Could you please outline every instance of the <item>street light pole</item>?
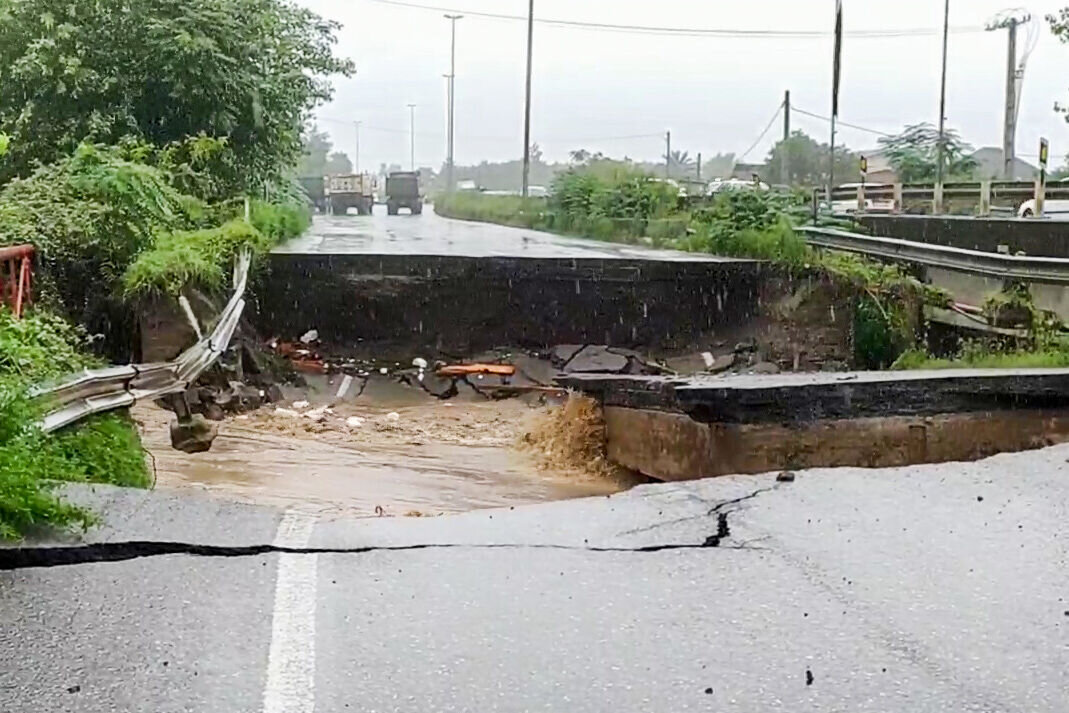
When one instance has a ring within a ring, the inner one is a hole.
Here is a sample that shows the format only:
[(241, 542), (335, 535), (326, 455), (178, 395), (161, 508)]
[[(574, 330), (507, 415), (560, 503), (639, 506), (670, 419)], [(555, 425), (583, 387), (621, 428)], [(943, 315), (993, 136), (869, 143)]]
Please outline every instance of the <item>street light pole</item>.
[(454, 153), (455, 145), (454, 141), (455, 117), (455, 77), (456, 21), (464, 16), (457, 14), (447, 14), (443, 16), (451, 22), (451, 57), (450, 72), (448, 76), (448, 125), (447, 148), (447, 192), (452, 193), (455, 188), (455, 179), (454, 172), (455, 160)]
[(410, 170), (415, 172), (415, 109), (417, 105), (409, 103), (408, 107), (410, 111)]
[(522, 190), (522, 195), (525, 199), (529, 193), (530, 159), (531, 138), (530, 136), (532, 77), (533, 41), (534, 0), (529, 0), (528, 32), (526, 78), (526, 93), (524, 139)]
[(355, 141), (354, 166), (354, 173), (359, 174), (360, 172), (360, 133), (361, 121), (354, 121), (355, 133)]
[(948, 36), (949, 24), (949, 8), (950, 0), (945, 0), (942, 54), (942, 67), (939, 124), (939, 131), (937, 151), (937, 172), (936, 185), (942, 185), (944, 177), (945, 147), (946, 84), (947, 79)]

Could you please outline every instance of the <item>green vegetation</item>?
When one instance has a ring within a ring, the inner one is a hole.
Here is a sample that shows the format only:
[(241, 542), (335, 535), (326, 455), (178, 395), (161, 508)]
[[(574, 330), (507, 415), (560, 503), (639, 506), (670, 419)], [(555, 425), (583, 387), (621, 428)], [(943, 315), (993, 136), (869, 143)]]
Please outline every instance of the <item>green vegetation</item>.
[[(933, 182), (937, 179), (940, 139), (938, 130), (927, 122), (906, 127), (901, 134), (889, 137), (881, 137), (878, 142), (898, 176), (899, 181), (905, 183)], [(977, 165), (972, 157), (973, 147), (961, 139), (955, 130), (946, 129), (943, 136), (945, 180), (971, 180)]]
[(326, 76), (352, 74), (352, 64), (333, 55), (337, 26), (287, 0), (125, 0), (7, 2), (0, 7), (0, 66), (6, 68), (0, 102), (0, 130), (12, 136), (9, 160), (0, 167), (0, 180), (32, 174), (36, 162), (47, 164), (59, 161), (84, 141), (114, 144), (131, 137), (161, 148), (199, 135), (228, 138), (224, 154), (214, 168), (223, 196), (259, 189), (286, 176), (301, 156), (301, 127), (310, 110), (332, 96)]
[(87, 527), (94, 522), (93, 514), (61, 501), (53, 491), (59, 481), (108, 483), (144, 488), (150, 483), (139, 439), (128, 418), (114, 414), (98, 416), (55, 434), (45, 435), (33, 425), (41, 413), (41, 404), (31, 403), (27, 396), (27, 388), (98, 363), (81, 348), (85, 334), (60, 318), (40, 310), (32, 311), (17, 321), (7, 310), (0, 310), (0, 539), (16, 538), (38, 526)]

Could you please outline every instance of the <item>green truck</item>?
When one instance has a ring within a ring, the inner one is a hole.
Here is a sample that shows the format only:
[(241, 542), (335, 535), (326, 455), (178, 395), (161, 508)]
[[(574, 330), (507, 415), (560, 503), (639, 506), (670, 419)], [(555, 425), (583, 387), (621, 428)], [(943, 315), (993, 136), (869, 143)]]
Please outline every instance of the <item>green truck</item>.
[(423, 198), (420, 187), (420, 177), (418, 172), (392, 172), (387, 176), (386, 185), (387, 208), (389, 215), (398, 215), (400, 208), (408, 208), (414, 216), (421, 214), (423, 205)]

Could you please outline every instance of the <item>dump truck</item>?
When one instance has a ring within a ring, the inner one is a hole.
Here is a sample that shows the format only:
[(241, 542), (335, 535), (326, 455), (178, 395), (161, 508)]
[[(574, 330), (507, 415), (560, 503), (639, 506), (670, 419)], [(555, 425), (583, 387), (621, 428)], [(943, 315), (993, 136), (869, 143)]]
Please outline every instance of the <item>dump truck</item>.
[(392, 172), (387, 176), (386, 187), (388, 215), (397, 215), (401, 208), (408, 208), (414, 216), (421, 214), (423, 205), (423, 198), (421, 194), (419, 172)]
[(370, 215), (374, 204), (374, 180), (369, 174), (351, 174), (343, 175), (329, 176), (326, 181), (326, 198), (330, 213), (334, 215), (345, 215), (349, 208), (355, 208), (359, 215)]

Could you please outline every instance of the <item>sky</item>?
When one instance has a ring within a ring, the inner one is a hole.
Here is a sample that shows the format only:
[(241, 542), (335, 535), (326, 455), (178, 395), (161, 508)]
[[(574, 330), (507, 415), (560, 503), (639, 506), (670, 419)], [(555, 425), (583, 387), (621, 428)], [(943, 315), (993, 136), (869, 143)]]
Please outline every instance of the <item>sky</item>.
[[(795, 108), (825, 117), (830, 114), (833, 0), (535, 0), (535, 18), (649, 27), (814, 33), (799, 37), (654, 34), (536, 24), (534, 40), (532, 135), (549, 160), (567, 160), (569, 151), (581, 148), (643, 160), (662, 160), (666, 131), (672, 131), (672, 148), (706, 156), (729, 151), (757, 163), (783, 134), (782, 115), (769, 125), (788, 89)], [(356, 142), (355, 121), (360, 121), (360, 168), (366, 171), (387, 162), (409, 166), (411, 104), (415, 104), (416, 164), (438, 168), (445, 159), (450, 33), (443, 9), (469, 14), (457, 22), (456, 99), (456, 162), (462, 165), (522, 156), (526, 22), (473, 16), (471, 12), (526, 16), (528, 0), (404, 0), (438, 9), (407, 7), (390, 0), (296, 0), (321, 15), (341, 23), (336, 52), (355, 61), (357, 75), (335, 79), (336, 98), (317, 112), (320, 127), (330, 133), (337, 149), (353, 155)], [(843, 0), (845, 32), (839, 119), (870, 131), (842, 126), (837, 144), (861, 151), (874, 149), (880, 132), (893, 133), (914, 122), (938, 122), (943, 4), (940, 0)], [(1011, 5), (1005, 0), (951, 0), (946, 122), (974, 146), (1001, 146), (1007, 48), (1007, 31), (983, 32), (984, 24)], [(1043, 16), (1069, 4), (1069, 0), (1026, 0), (1025, 8), (1039, 19), (1037, 43), (1027, 65), (1017, 138), (1017, 154), (1033, 162), (1041, 135), (1049, 139), (1054, 158), (1069, 154), (1069, 124), (1053, 110), (1055, 102), (1069, 103), (1069, 48), (1051, 34)], [(828, 122), (794, 111), (791, 125), (827, 143)], [(872, 31), (892, 31), (893, 36), (872, 36)]]

